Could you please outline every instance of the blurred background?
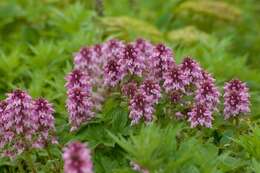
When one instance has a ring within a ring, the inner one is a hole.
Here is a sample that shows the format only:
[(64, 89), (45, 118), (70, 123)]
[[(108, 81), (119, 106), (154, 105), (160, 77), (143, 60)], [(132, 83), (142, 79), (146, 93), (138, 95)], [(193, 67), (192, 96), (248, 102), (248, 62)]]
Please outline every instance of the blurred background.
[(57, 110), (58, 124), (66, 120), (64, 105), (65, 98), (64, 76), (71, 68), (71, 62), (73, 53), (79, 50), (81, 46), (102, 42), (110, 38), (117, 38), (130, 41), (140, 37), (150, 40), (155, 43), (163, 42), (173, 49), (178, 63), (185, 56), (189, 55), (195, 58), (218, 79), (218, 84), (221, 85), (226, 81), (237, 77), (247, 82), (251, 90), (252, 106), (252, 119), (257, 119), (260, 115), (260, 93), (260, 68), (260, 0), (147, 0), (21, 0), (0, 0), (0, 97), (4, 98), (4, 93), (16, 87), (27, 89), (33, 97), (43, 96), (54, 102)]

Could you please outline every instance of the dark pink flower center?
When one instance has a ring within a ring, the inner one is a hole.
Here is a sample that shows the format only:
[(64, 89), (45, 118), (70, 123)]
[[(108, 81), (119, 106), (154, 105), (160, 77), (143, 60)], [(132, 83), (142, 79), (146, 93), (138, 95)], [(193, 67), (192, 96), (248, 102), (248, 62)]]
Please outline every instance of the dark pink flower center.
[(91, 58), (91, 49), (87, 47), (85, 47), (80, 50), (80, 54), (84, 57), (85, 60), (87, 60), (87, 62), (90, 62)]
[(234, 92), (233, 91), (229, 97), (228, 103), (232, 106), (234, 107), (238, 105), (241, 101), (241, 97), (238, 93)]

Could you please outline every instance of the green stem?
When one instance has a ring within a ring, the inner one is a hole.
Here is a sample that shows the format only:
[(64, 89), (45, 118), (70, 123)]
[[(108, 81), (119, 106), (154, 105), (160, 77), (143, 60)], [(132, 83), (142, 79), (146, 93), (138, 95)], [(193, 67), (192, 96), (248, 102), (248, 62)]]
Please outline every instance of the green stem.
[(19, 172), (24, 173), (23, 164), (22, 166), (22, 161), (20, 159), (18, 165)]
[[(53, 160), (51, 153), (48, 146), (47, 145), (46, 150), (48, 154), (49, 159), (52, 160)], [(59, 172), (59, 168), (57, 164), (56, 163), (55, 161), (54, 163), (54, 168), (55, 172), (59, 173), (57, 172)]]
[(239, 135), (240, 134), (240, 130), (239, 117), (238, 116), (234, 118), (234, 122), (236, 131), (236, 134)]
[(36, 173), (37, 172), (32, 159), (30, 153), (27, 153), (26, 156), (26, 160), (28, 164), (32, 171), (32, 173)]
[(237, 117), (235, 117), (235, 124), (238, 129), (239, 126), (239, 118)]
[(104, 7), (103, 0), (95, 0), (95, 9), (98, 15), (99, 16), (103, 16), (104, 15), (103, 10), (104, 12)]

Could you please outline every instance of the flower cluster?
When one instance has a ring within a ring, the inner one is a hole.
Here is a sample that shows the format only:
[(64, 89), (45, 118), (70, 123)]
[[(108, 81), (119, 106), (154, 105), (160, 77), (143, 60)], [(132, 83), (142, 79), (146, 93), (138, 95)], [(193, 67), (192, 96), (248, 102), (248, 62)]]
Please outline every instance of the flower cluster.
[(146, 95), (148, 101), (152, 104), (158, 103), (159, 100), (161, 96), (161, 89), (159, 83), (156, 82), (150, 79), (146, 79), (141, 85), (140, 87), (140, 91)]
[(124, 77), (126, 73), (125, 72), (123, 67), (118, 58), (114, 57), (114, 58), (109, 59), (104, 69), (104, 72), (105, 84), (109, 86), (114, 86), (118, 84)]
[(104, 57), (106, 62), (104, 66), (104, 77), (105, 85), (110, 86), (114, 86), (118, 84), (124, 77), (126, 75), (124, 65), (120, 62), (122, 61), (122, 57), (124, 57), (125, 48), (125, 44), (124, 43), (117, 40), (111, 40), (104, 44), (104, 55), (106, 55), (106, 57)]
[(130, 82), (128, 83), (123, 85), (122, 87), (122, 91), (123, 95), (124, 95), (130, 98), (133, 98), (137, 92), (138, 88), (137, 83), (135, 82)]
[(196, 94), (195, 99), (196, 103), (204, 104), (204, 105), (208, 107), (209, 110), (215, 110), (217, 105), (219, 102), (220, 93), (217, 88), (213, 82), (209, 80), (204, 80), (206, 81), (202, 81), (199, 85), (198, 88), (195, 93)]
[(100, 77), (102, 73), (100, 66), (105, 62), (103, 62), (102, 53), (102, 49), (101, 45), (96, 45), (92, 47), (85, 47), (81, 48), (79, 52), (75, 54), (74, 60), (75, 68), (78, 69), (79, 69), (86, 73), (90, 76), (93, 83), (98, 82), (94, 80), (99, 78), (96, 77), (98, 76)]
[(11, 93), (7, 94), (7, 98), (3, 101), (1, 101), (0, 108), (0, 125), (1, 147), (4, 155), (10, 157), (14, 157), (18, 154), (33, 147), (44, 147), (50, 143), (57, 143), (54, 134), (55, 130), (54, 123), (54, 119), (53, 115), (54, 111), (51, 104), (46, 100), (42, 98), (35, 100), (32, 99), (30, 95), (24, 91), (18, 89)]
[(228, 118), (237, 116), (241, 114), (245, 114), (250, 112), (249, 103), (249, 95), (248, 90), (249, 90), (245, 83), (244, 83), (239, 80), (235, 79), (226, 83), (224, 87), (224, 111), (225, 119), (229, 119)]
[[(96, 110), (100, 110), (100, 106), (107, 94), (115, 89), (121, 89), (123, 95), (127, 96), (129, 103), (129, 114), (132, 124), (138, 124), (142, 118), (146, 122), (151, 122), (154, 118), (155, 106), (164, 93), (173, 104), (182, 106), (184, 111), (176, 109), (174, 113), (177, 118), (186, 118), (191, 123), (191, 127), (202, 126), (211, 127), (213, 118), (214, 111), (218, 110), (217, 108), (221, 94), (215, 84), (215, 79), (206, 71), (191, 57), (185, 57), (180, 64), (176, 64), (172, 50), (163, 44), (154, 45), (148, 41), (141, 39), (128, 43), (112, 39), (101, 45), (97, 45), (90, 47), (84, 47), (76, 55), (74, 59), (75, 69), (81, 70), (86, 77), (82, 77), (77, 83), (83, 83), (78, 85), (76, 91), (72, 91), (70, 81), (73, 77), (67, 77), (68, 100), (67, 104), (70, 114), (70, 118), (71, 124), (77, 127), (84, 121), (87, 121), (91, 118), (81, 118), (84, 117), (93, 117)], [(248, 95), (241, 93), (225, 90), (225, 115), (243, 113), (249, 111), (249, 106)], [(78, 93), (78, 100), (74, 99), (74, 92)], [(99, 104), (99, 109), (92, 108)], [(87, 85), (86, 89), (82, 86)], [(246, 89), (243, 93), (247, 93)], [(236, 102), (236, 106), (232, 105)]]
[(146, 122), (149, 122), (153, 120), (154, 105), (158, 102), (161, 96), (161, 90), (160, 85), (152, 80), (148, 79), (143, 81), (143, 83), (139, 86), (136, 85), (138, 84), (134, 82), (130, 82), (124, 85), (123, 84), (122, 90), (123, 94), (129, 98), (130, 100), (129, 108), (130, 112), (129, 116), (131, 120), (131, 124), (137, 124), (143, 117)]
[(6, 124), (5, 116), (6, 108), (7, 104), (5, 100), (4, 101), (0, 101), (0, 148), (3, 148), (5, 146), (6, 142), (7, 141), (9, 137), (7, 135), (9, 134), (5, 133), (5, 122)]
[(129, 116), (132, 121), (131, 122), (132, 125), (138, 123), (143, 116), (145, 118), (143, 119), (147, 122), (148, 122), (152, 121), (153, 117), (154, 107), (153, 109), (152, 103), (151, 105), (147, 99), (147, 95), (143, 92), (137, 92), (134, 96), (130, 101), (130, 105), (129, 106), (130, 112)]
[(93, 173), (93, 164), (92, 164), (90, 151), (85, 144), (83, 144), (79, 142), (72, 142), (65, 148), (64, 149), (63, 157), (64, 161), (64, 172), (67, 173)]
[(199, 125), (207, 127), (211, 127), (212, 125), (212, 119), (213, 121), (212, 112), (205, 106), (207, 105), (200, 104), (196, 104), (195, 107), (192, 108), (191, 112), (188, 112), (189, 117), (188, 121), (191, 122), (191, 127), (197, 127), (195, 126)]
[(165, 71), (167, 71), (173, 67), (175, 63), (172, 51), (171, 50), (171, 49), (162, 44), (159, 44), (155, 46), (149, 59), (150, 60), (149, 63), (151, 64), (149, 70), (150, 68), (150, 72), (149, 75), (155, 78), (153, 79), (155, 80), (162, 80), (163, 75)]
[(177, 65), (175, 65), (173, 66), (165, 72), (163, 77), (164, 79), (164, 83), (163, 85), (165, 89), (167, 92), (174, 91), (185, 91), (185, 87), (188, 83), (188, 80), (185, 79), (187, 79), (186, 76)]
[(104, 45), (96, 44), (96, 45), (89, 47), (85, 47), (81, 48), (79, 52), (75, 54), (74, 61), (75, 68), (72, 70), (79, 70), (83, 72), (88, 78), (84, 80), (85, 79), (79, 79), (80, 81), (84, 81), (89, 83), (89, 84), (92, 89), (92, 93), (93, 93), (91, 98), (94, 103), (95, 107), (95, 109), (99, 109), (101, 103), (102, 103), (103, 99), (102, 95), (104, 90), (103, 83), (104, 83), (104, 79), (103, 74), (104, 76), (103, 68), (106, 63), (106, 59), (103, 54), (104, 52)]
[(92, 118), (94, 114), (92, 110), (93, 110), (93, 102), (91, 96), (91, 84), (90, 84), (88, 75), (82, 71), (78, 69), (74, 69), (66, 78), (67, 82), (65, 86), (67, 87), (67, 97), (68, 95), (67, 102), (67, 107), (69, 114), (69, 121), (71, 125), (71, 131), (75, 130), (76, 129), (84, 122)]
[(144, 68), (145, 68), (144, 59), (144, 57), (138, 55), (138, 51), (139, 50), (135, 49), (134, 45), (130, 44), (127, 44), (125, 47), (123, 54), (123, 55), (122, 59), (121, 57), (119, 63), (122, 64), (124, 69), (125, 73), (129, 72), (131, 75), (135, 75), (142, 76)]
[(187, 85), (188, 84), (193, 84), (197, 85), (202, 79), (202, 72), (203, 72), (201, 67), (200, 66), (195, 60), (190, 57), (185, 57), (180, 65), (180, 68), (182, 73), (185, 77)]
[(35, 124), (36, 132), (38, 135), (37, 139), (36, 140), (33, 145), (36, 147), (41, 148), (45, 147), (46, 146), (50, 143), (57, 143), (57, 141), (54, 135), (55, 130), (54, 117), (53, 118), (54, 110), (52, 104), (51, 104), (46, 100), (42, 98), (39, 98), (33, 101), (32, 114), (35, 115), (39, 115), (37, 116), (33, 116), (33, 117)]
[[(151, 56), (153, 52), (154, 47), (153, 46), (151, 43), (143, 39), (140, 38), (138, 39), (133, 43), (134, 47), (138, 54), (138, 56), (142, 56), (143, 59), (151, 57)], [(145, 61), (143, 62), (147, 64), (148, 62), (149, 61)]]

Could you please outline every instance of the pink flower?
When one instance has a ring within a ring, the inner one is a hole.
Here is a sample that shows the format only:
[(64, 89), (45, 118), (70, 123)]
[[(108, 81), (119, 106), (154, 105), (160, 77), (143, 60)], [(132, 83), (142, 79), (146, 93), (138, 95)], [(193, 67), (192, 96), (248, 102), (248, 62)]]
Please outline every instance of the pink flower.
[(151, 56), (153, 52), (154, 47), (150, 42), (140, 38), (138, 39), (133, 43), (134, 47), (137, 52), (139, 56), (141, 56), (147, 61), (150, 56), (151, 58)]
[(94, 115), (93, 111), (94, 107), (92, 95), (92, 90), (91, 85), (88, 80), (89, 78), (86, 73), (82, 72), (81, 70), (75, 69), (65, 78), (67, 81), (66, 85), (67, 89), (67, 103), (66, 103), (69, 114), (69, 121), (71, 125), (71, 130), (75, 130), (76, 129), (83, 123), (88, 121), (94, 117)]
[(91, 96), (90, 96), (94, 104), (94, 108), (97, 110), (101, 110), (101, 105), (104, 99), (103, 96), (103, 91), (105, 90), (104, 79), (104, 72), (103, 70), (107, 60), (104, 54), (104, 45), (100, 45), (99, 44), (89, 47), (85, 47), (81, 48), (74, 58), (75, 69), (66, 77), (67, 82), (66, 86), (67, 88), (71, 88), (76, 85), (80, 85), (81, 87), (85, 87), (88, 91), (91, 87)]
[(208, 128), (212, 127), (212, 119), (213, 121), (212, 113), (205, 105), (201, 104), (198, 104), (194, 106), (190, 112), (188, 112), (189, 119), (188, 120), (191, 124), (191, 126), (192, 128), (198, 126), (198, 125), (208, 127)]
[(4, 146), (6, 143), (5, 136), (4, 138), (5, 130), (5, 123), (7, 123), (5, 117), (6, 109), (7, 105), (6, 101), (0, 101), (0, 148), (4, 147)]
[(24, 151), (28, 151), (33, 147), (45, 147), (47, 144), (57, 142), (54, 135), (55, 130), (53, 113), (54, 111), (50, 103), (46, 100), (42, 98), (33, 101), (31, 97), (24, 91), (18, 89), (6, 95), (8, 96), (6, 100), (0, 102), (0, 135), (1, 139), (0, 141), (1, 145), (0, 146), (3, 150), (3, 154), (8, 157), (14, 157), (20, 154)]
[(185, 90), (184, 86), (185, 87), (189, 81), (187, 79), (185, 75), (177, 65), (173, 66), (165, 72), (163, 77), (164, 81), (163, 86), (165, 88), (166, 92), (177, 91), (183, 91)]
[(159, 100), (161, 96), (161, 94), (160, 85), (152, 80), (148, 79), (147, 79), (139, 86), (141, 87), (137, 88), (137, 84), (132, 82), (124, 86), (123, 87), (123, 92), (130, 97), (130, 103), (129, 107), (130, 111), (129, 117), (130, 117), (132, 121), (131, 122), (132, 125), (139, 123), (139, 122), (143, 117), (145, 122), (149, 122), (153, 120), (154, 104), (156, 104)]
[(5, 119), (6, 117), (7, 124), (5, 124), (5, 128), (10, 130), (15, 133), (19, 135), (22, 134), (26, 134), (26, 136), (30, 139), (34, 131), (31, 127), (32, 123), (34, 123), (33, 119), (32, 118), (32, 100), (31, 96), (29, 96), (27, 92), (18, 89), (12, 92), (7, 94), (6, 104), (7, 102), (6, 112)]
[(138, 89), (137, 84), (136, 82), (130, 82), (128, 83), (123, 85), (122, 88), (122, 93), (126, 96), (130, 98), (133, 98), (136, 93)]
[(96, 46), (92, 47), (85, 47), (81, 48), (74, 58), (75, 69), (78, 69), (85, 73), (90, 77), (89, 80), (91, 79), (90, 83), (91, 82), (94, 85), (100, 81), (103, 74), (103, 66), (105, 62), (100, 49), (103, 49)]
[(208, 81), (212, 83), (216, 82), (215, 81), (215, 80), (212, 76), (211, 74), (204, 70), (202, 72), (202, 80), (199, 82), (204, 81)]
[(250, 112), (250, 108), (249, 107), (250, 103), (249, 98), (250, 97), (248, 91), (249, 90), (245, 83), (242, 82), (238, 80), (232, 80), (224, 85), (224, 110), (225, 119), (229, 119), (228, 118), (237, 116), (240, 114), (245, 114)]
[(94, 117), (94, 114), (92, 110), (93, 108), (93, 103), (91, 99), (90, 94), (85, 88), (81, 87), (73, 87), (73, 88), (68, 90), (67, 93), (68, 96), (67, 101), (67, 108), (69, 112), (69, 121), (71, 125), (71, 131), (75, 130), (83, 123), (88, 121)]
[(94, 45), (93, 50), (93, 58), (96, 63), (101, 67), (102, 67), (102, 66), (105, 62), (106, 60), (104, 56), (105, 56), (103, 52), (103, 45), (99, 44), (95, 44), (97, 45)]
[(76, 68), (80, 69), (84, 69), (86, 70), (90, 68), (89, 64), (92, 64), (93, 62), (94, 51), (93, 50), (91, 47), (83, 47), (83, 49), (82, 47), (78, 53), (77, 52), (74, 58), (74, 63)]
[(32, 113), (32, 98), (24, 91), (18, 89), (12, 92), (7, 94), (7, 99), (1, 103), (1, 111), (0, 115), (1, 127), (0, 135), (2, 139), (1, 140), (1, 146), (3, 149), (3, 154), (8, 157), (14, 157), (21, 153), (25, 150), (30, 148), (32, 143), (33, 137), (36, 131), (34, 127), (34, 121)]
[(180, 66), (180, 68), (182, 72), (186, 77), (187, 79), (187, 83), (190, 84), (195, 84), (195, 85), (200, 81), (201, 81), (203, 77), (202, 74), (202, 70), (200, 66), (195, 60), (190, 57), (185, 57), (187, 58), (184, 58)]
[(167, 71), (173, 67), (175, 63), (171, 49), (162, 44), (159, 44), (155, 46), (152, 54), (150, 60), (151, 66), (150, 70), (151, 68), (150, 76), (153, 76), (155, 80), (161, 80), (164, 72)]
[(143, 117), (146, 122), (149, 122), (153, 120), (153, 115), (154, 109), (150, 101), (147, 97), (146, 93), (142, 92), (139, 91), (139, 92), (135, 94), (133, 98), (130, 100), (130, 104), (129, 106), (130, 112), (129, 116), (132, 121), (131, 122), (132, 125), (137, 124)]
[(147, 98), (151, 104), (157, 103), (159, 100), (161, 96), (161, 89), (159, 84), (153, 80), (149, 79), (148, 79), (144, 80), (144, 81), (140, 87), (140, 90), (141, 92), (146, 94)]
[(115, 57), (122, 58), (123, 56), (124, 49), (125, 45), (124, 43), (120, 41), (115, 39), (112, 39), (103, 44), (103, 52), (106, 57), (110, 57), (115, 58)]
[(144, 68), (145, 70), (144, 57), (140, 56), (137, 51), (132, 44), (127, 44), (124, 49), (123, 56), (119, 63), (123, 65), (124, 65), (125, 71), (133, 75), (143, 76), (142, 75)]
[(124, 68), (120, 62), (120, 60), (118, 59), (112, 59), (108, 61), (104, 69), (104, 79), (105, 85), (106, 85), (114, 87), (115, 86), (123, 79), (126, 74)]
[(215, 110), (217, 105), (219, 102), (220, 92), (219, 92), (217, 87), (214, 85), (213, 80), (209, 79), (211, 80), (206, 80), (200, 83), (195, 93), (196, 94), (195, 99), (196, 103), (204, 104), (205, 105), (211, 110)]
[(93, 165), (91, 159), (91, 153), (89, 149), (88, 149), (86, 145), (79, 142), (72, 142), (65, 148), (64, 149), (63, 157), (64, 163), (64, 172), (67, 173), (93, 173)]
[(85, 73), (81, 70), (77, 69), (74, 69), (73, 71), (68, 74), (65, 78), (67, 82), (65, 85), (66, 88), (69, 89), (70, 89), (77, 86), (79, 87), (83, 87), (87, 89), (87, 90), (91, 90), (90, 89), (91, 86), (89, 80), (90, 82), (90, 77)]
[(34, 125), (36, 130), (37, 135), (37, 139), (35, 143), (34, 142), (34, 146), (39, 147), (41, 148), (45, 146), (49, 143), (53, 143), (53, 142), (57, 143), (57, 142), (54, 135), (55, 131), (54, 116), (53, 117), (54, 111), (52, 104), (51, 104), (46, 100), (42, 98), (40, 98), (33, 101), (33, 106), (32, 113), (35, 123)]
[(226, 91), (232, 91), (230, 90), (235, 91), (241, 92), (245, 91), (248, 92), (249, 89), (248, 88), (246, 84), (247, 83), (244, 83), (241, 81), (237, 79), (234, 79), (230, 81), (225, 84), (224, 89)]
[(140, 59), (143, 59), (143, 61), (145, 68), (143, 70), (143, 74), (145, 77), (150, 75), (149, 74), (151, 73), (153, 68), (152, 64), (153, 64), (151, 59), (154, 51), (155, 50), (153, 45), (150, 42), (143, 39), (139, 38), (133, 44), (134, 47), (137, 52), (138, 56), (142, 58)]

